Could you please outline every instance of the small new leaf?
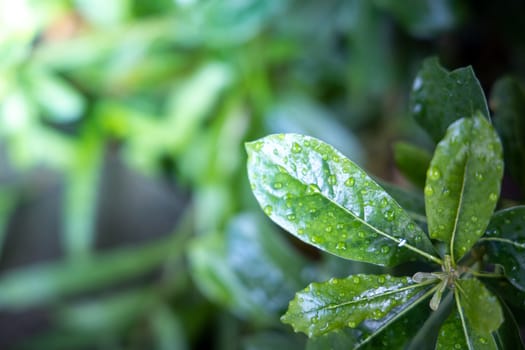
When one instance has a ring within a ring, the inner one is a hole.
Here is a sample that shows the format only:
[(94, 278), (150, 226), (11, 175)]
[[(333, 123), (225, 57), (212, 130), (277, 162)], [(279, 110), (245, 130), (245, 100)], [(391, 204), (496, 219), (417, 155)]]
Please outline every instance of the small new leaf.
[(494, 214), (488, 226), (485, 236), (480, 240), (485, 247), (489, 261), (496, 264), (503, 266), (505, 275), (514, 286), (522, 291), (525, 291), (525, 206), (517, 206), (500, 211)]
[(294, 134), (271, 135), (257, 141), (246, 144), (248, 155), (248, 173), (254, 195), (265, 212), (271, 219), (298, 238), (323, 250), (343, 258), (367, 262), (380, 265), (391, 266), (416, 259), (418, 254), (440, 264), (441, 260), (432, 256), (434, 250), (430, 240), (393, 198), (360, 168), (328, 144), (311, 137)]
[(437, 58), (430, 58), (424, 62), (414, 81), (410, 101), (410, 109), (415, 119), (428, 134), (437, 142), (442, 139), (449, 125), (458, 119), (472, 116), (479, 111), (488, 119), (489, 113), (487, 104), (482, 88), (471, 67), (460, 68), (450, 72), (443, 68), (439, 63)]
[(285, 323), (292, 325), (295, 330), (306, 333), (309, 337), (318, 336), (346, 327), (355, 328), (366, 320), (380, 320), (393, 311), (398, 314), (400, 310), (395, 308), (405, 308), (409, 305), (415, 304), (417, 299), (428, 296), (427, 292), (433, 287), (431, 283), (417, 284), (408, 277), (393, 277), (389, 275), (367, 275), (357, 274), (344, 279), (332, 279), (327, 282), (310, 284), (306, 289), (297, 293), (295, 298), (291, 301), (287, 313), (280, 319)]
[(452, 256), (453, 263), (457, 262), (476, 242), (486, 228), (497, 202), (500, 190), (500, 184), (503, 172), (502, 147), (497, 135), (488, 120), (479, 115), (469, 118), (462, 118), (453, 123), (449, 128), (444, 138), (437, 146), (427, 174), (427, 179), (424, 192), (429, 231), (430, 237), (445, 242), (448, 246), (447, 252)]

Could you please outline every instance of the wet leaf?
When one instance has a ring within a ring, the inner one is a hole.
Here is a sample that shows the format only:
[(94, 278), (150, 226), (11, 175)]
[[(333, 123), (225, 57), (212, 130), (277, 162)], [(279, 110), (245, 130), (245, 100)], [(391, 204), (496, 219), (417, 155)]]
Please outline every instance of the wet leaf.
[(456, 282), (456, 286), (459, 296), (459, 303), (467, 320), (469, 325), (473, 330), (482, 334), (490, 334), (490, 332), (497, 330), (503, 321), (503, 316), (501, 307), (497, 298), (489, 292), (479, 280), (475, 279), (461, 279)]
[(424, 62), (414, 81), (410, 101), (410, 109), (415, 119), (436, 143), (444, 136), (449, 125), (458, 119), (471, 116), (480, 111), (487, 119), (490, 115), (483, 91), (471, 67), (460, 68), (450, 72), (443, 68), (439, 63), (437, 58), (430, 58)]
[(525, 349), (524, 345), (521, 339), (519, 326), (516, 321), (516, 320), (510, 309), (505, 303), (500, 300), (500, 304), (503, 311), (504, 321), (497, 331), (495, 335), (496, 341), (500, 349), (508, 349), (521, 350)]
[(525, 291), (525, 206), (518, 206), (499, 211), (493, 215), (487, 229), (484, 237), (480, 240), (485, 248), (489, 261), (493, 263), (501, 265), (504, 269), (505, 275), (514, 286), (522, 291)]
[[(390, 317), (401, 315), (400, 309), (405, 309), (427, 293), (431, 286), (427, 284), (415, 284), (409, 277), (393, 277), (389, 275), (368, 275), (358, 274), (342, 279), (333, 278), (326, 282), (310, 284), (306, 289), (297, 293), (295, 298), (290, 303), (288, 310), (281, 320), (285, 323), (292, 325), (296, 331), (304, 332), (310, 337), (318, 336), (343, 328), (355, 328), (365, 321), (372, 322), (379, 321), (386, 317), (392, 321)], [(397, 307), (401, 307), (391, 314), (390, 314)]]
[(248, 161), (248, 172), (253, 192), (264, 211), (272, 220), (300, 239), (321, 249), (340, 257), (382, 265), (391, 266), (417, 258), (416, 252), (439, 263), (439, 259), (430, 256), (433, 248), (427, 236), (413, 221), (397, 202), (361, 169), (332, 147), (314, 138), (295, 134), (280, 134), (269, 136), (246, 145), (249, 156)]
[(250, 213), (244, 213), (233, 218), (229, 224), (225, 234), (218, 233), (205, 235), (196, 239), (190, 247), (189, 256), (194, 278), (201, 291), (210, 299), (223, 305), (239, 315), (246, 316), (265, 321), (272, 317), (276, 319), (278, 314), (285, 308), (297, 289), (304, 284), (300, 277), (304, 262), (298, 254), (265, 222), (263, 217)]
[(413, 184), (418, 187), (423, 188), (425, 184), (426, 177), (426, 173), (432, 158), (430, 153), (420, 147), (404, 142), (397, 142), (394, 146), (394, 156), (397, 167), (405, 177)]
[(429, 231), (430, 237), (445, 242), (448, 246), (448, 252), (452, 255), (453, 261), (459, 260), (472, 246), (483, 233), (489, 221), (498, 199), (503, 169), (502, 148), (494, 129), (484, 117), (478, 115), (471, 118), (462, 118), (450, 126), (445, 137), (438, 145), (427, 173), (427, 180), (424, 192)]
[(463, 324), (460, 314), (455, 307), (452, 312), (443, 325), (440, 330), (436, 346), (436, 350), (449, 350), (453, 349), (462, 350), (466, 349), (471, 350), (498, 350), (498, 348), (495, 340), (491, 333), (483, 333), (477, 332), (465, 321)]
[(505, 77), (497, 81), (493, 87), (490, 102), (494, 112), (494, 125), (502, 140), (504, 151), (505, 163), (512, 176), (521, 186), (522, 190), (525, 189), (525, 120), (523, 117), (525, 114), (525, 92), (516, 80), (509, 77)]

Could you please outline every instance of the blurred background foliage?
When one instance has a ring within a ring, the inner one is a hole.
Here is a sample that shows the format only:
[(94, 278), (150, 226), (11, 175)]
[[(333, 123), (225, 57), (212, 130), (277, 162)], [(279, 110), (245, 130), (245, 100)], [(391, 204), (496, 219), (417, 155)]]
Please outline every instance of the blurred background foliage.
[(379, 268), (336, 260), (311, 250), (285, 235), (262, 215), (251, 194), (246, 175), (243, 142), (277, 132), (298, 132), (322, 138), (377, 176), (407, 188), (407, 183), (394, 168), (392, 143), (403, 138), (430, 150), (432, 142), (409, 117), (407, 99), (413, 77), (426, 56), (437, 55), (448, 69), (472, 64), (487, 95), (496, 79), (512, 72), (520, 81), (525, 77), (525, 33), (521, 27), (525, 6), (522, 1), (396, 0), (279, 0), (110, 0), (0, 0), (0, 348), (5, 349), (299, 349), (316, 347), (280, 323), (279, 317), (296, 291), (311, 281)]

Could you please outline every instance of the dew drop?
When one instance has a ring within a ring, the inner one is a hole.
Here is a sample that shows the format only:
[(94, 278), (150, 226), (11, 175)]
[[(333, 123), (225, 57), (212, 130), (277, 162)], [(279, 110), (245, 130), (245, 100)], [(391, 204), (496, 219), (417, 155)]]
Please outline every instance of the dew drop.
[(385, 217), (387, 221), (393, 221), (395, 217), (395, 212), (392, 210), (385, 212)]
[(380, 206), (384, 208), (385, 207), (388, 205), (388, 201), (387, 199), (383, 197), (380, 202)]
[(347, 248), (347, 246), (345, 242), (338, 242), (336, 246), (336, 249), (339, 250), (346, 250)]
[(254, 145), (255, 150), (259, 151), (260, 150), (261, 150), (263, 146), (263, 142), (259, 141), (257, 141)]
[(332, 278), (329, 280), (329, 284), (334, 285), (338, 284), (338, 279), (334, 278)]
[(340, 223), (338, 223), (337, 225), (336, 223), (336, 228), (337, 230), (341, 230), (344, 229), (344, 224)]
[(297, 232), (298, 232), (299, 235), (303, 235), (304, 233), (304, 229), (300, 228), (299, 228)]
[(323, 242), (323, 238), (317, 235), (313, 235), (311, 238), (312, 242), (318, 244), (322, 243)]
[(390, 247), (388, 246), (383, 246), (380, 248), (380, 252), (384, 254), (388, 253), (390, 251)]
[(482, 173), (478, 172), (475, 173), (475, 178), (479, 181), (483, 181), (484, 179), (484, 177)]
[(431, 196), (435, 193), (434, 192), (433, 188), (429, 185), (427, 185), (426, 187), (425, 185), (424, 192), (426, 196)]
[(366, 236), (365, 232), (363, 231), (359, 231), (358, 233), (358, 237), (361, 238), (365, 238)]
[(266, 215), (270, 216), (271, 215), (273, 211), (273, 207), (269, 205), (268, 205), (264, 207), (264, 211)]
[(296, 215), (292, 214), (288, 214), (290, 215), (287, 215), (288, 220), (291, 221), (295, 221), (296, 219)]
[(294, 142), (292, 146), (291, 151), (294, 153), (300, 153), (302, 150), (302, 148), (298, 143)]
[(325, 231), (328, 233), (332, 232), (333, 228), (333, 227), (329, 225), (330, 226), (325, 227)]
[(354, 186), (355, 182), (355, 179), (353, 177), (349, 177), (345, 182), (344, 184), (349, 187), (350, 187)]
[(379, 284), (383, 284), (387, 281), (386, 280), (384, 276), (379, 276), (377, 280), (377, 281)]
[(307, 194), (312, 194), (321, 192), (317, 184), (311, 183), (313, 184), (309, 184), (307, 188)]
[(327, 180), (328, 184), (331, 185), (335, 185), (337, 183), (337, 179), (336, 176), (332, 175), (330, 175)]
[(356, 284), (360, 283), (360, 278), (357, 276), (353, 276), (352, 278), (352, 282)]
[(435, 167), (430, 167), (427, 173), (427, 176), (432, 180), (438, 180), (441, 176), (441, 174), (439, 170)]
[(354, 328), (358, 325), (353, 321), (349, 321), (351, 322), (348, 322), (348, 327), (353, 328)]
[(498, 197), (498, 195), (497, 194), (493, 192), (494, 193), (490, 193), (489, 198), (489, 200), (495, 202), (493, 201), (497, 201)]
[(275, 182), (273, 185), (274, 189), (281, 189), (283, 186), (284, 185), (280, 182)]

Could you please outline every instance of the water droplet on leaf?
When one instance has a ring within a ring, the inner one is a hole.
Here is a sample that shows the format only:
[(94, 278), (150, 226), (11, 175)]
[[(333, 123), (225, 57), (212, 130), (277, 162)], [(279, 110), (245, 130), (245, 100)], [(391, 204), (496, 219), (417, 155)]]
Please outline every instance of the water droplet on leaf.
[(300, 153), (302, 150), (302, 148), (298, 143), (294, 142), (291, 149), (293, 153)]
[(283, 186), (284, 185), (280, 182), (275, 182), (273, 186), (275, 189), (281, 189)]
[(389, 252), (390, 251), (390, 247), (388, 246), (382, 246), (380, 250), (381, 253), (385, 254)]
[(350, 187), (354, 186), (355, 182), (355, 179), (353, 177), (349, 177), (345, 182), (344, 184), (349, 187)]
[(427, 185), (426, 187), (425, 185), (424, 192), (426, 196), (431, 196), (435, 193), (434, 192), (433, 188), (429, 185)]
[(336, 249), (339, 250), (346, 250), (347, 248), (347, 246), (345, 242), (338, 242), (336, 246)]
[(440, 172), (437, 168), (433, 167), (429, 168), (427, 175), (431, 180), (437, 180), (441, 177), (441, 173)]
[(266, 215), (270, 216), (271, 215), (273, 211), (273, 207), (269, 205), (268, 205), (264, 207), (264, 211)]
[(329, 185), (334, 185), (337, 183), (337, 179), (336, 176), (332, 175), (329, 176), (327, 181)]

